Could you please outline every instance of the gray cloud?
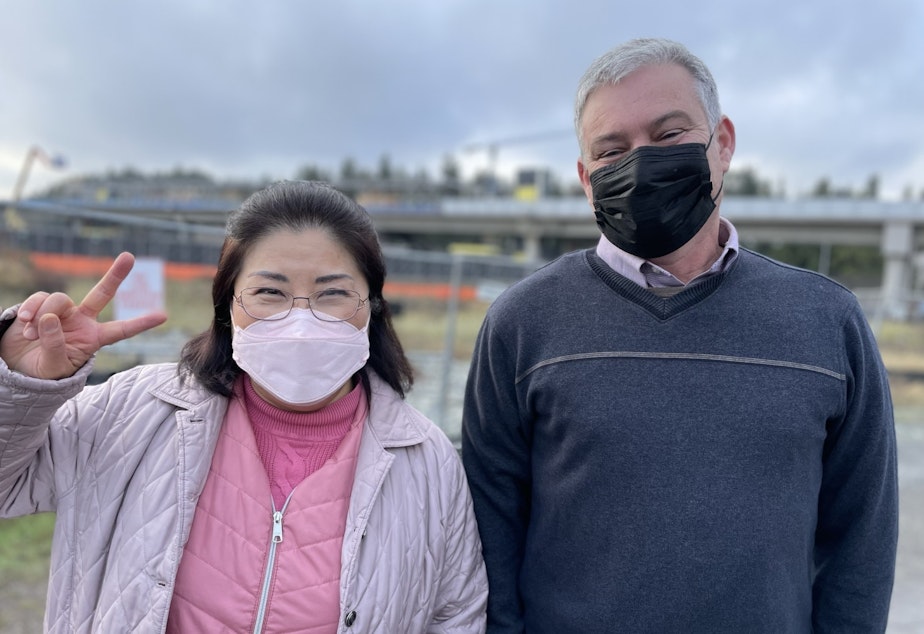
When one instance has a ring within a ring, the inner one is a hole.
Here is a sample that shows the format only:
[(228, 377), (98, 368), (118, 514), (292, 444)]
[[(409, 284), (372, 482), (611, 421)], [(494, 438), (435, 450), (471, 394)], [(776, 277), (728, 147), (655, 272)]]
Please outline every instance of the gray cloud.
[[(718, 81), (725, 110), (737, 124), (739, 158), (797, 193), (822, 177), (858, 188), (874, 172), (895, 193), (907, 184), (924, 190), (924, 55), (924, 10), (918, 0), (881, 0), (877, 3), (781, 0), (612, 4), (599, 0), (578, 3), (474, 0), (365, 2), (164, 1), (142, 5), (86, 0), (79, 2), (18, 3), (3, 8), (9, 27), (0, 42), (0, 199), (13, 184), (21, 157), (33, 142), (69, 156), (72, 174), (131, 165), (148, 171), (198, 166), (221, 178), (291, 177), (301, 165), (312, 163), (335, 168), (347, 156), (370, 168), (386, 153), (399, 166), (434, 169), (444, 155), (470, 143), (570, 128), (573, 91), (585, 67), (608, 48), (632, 36), (661, 35), (681, 40), (710, 65)], [(500, 162), (548, 163), (571, 180), (577, 151), (574, 139), (563, 137), (501, 148)], [(36, 170), (29, 183), (35, 187), (61, 175)], [(471, 153), (469, 162), (486, 160)]]

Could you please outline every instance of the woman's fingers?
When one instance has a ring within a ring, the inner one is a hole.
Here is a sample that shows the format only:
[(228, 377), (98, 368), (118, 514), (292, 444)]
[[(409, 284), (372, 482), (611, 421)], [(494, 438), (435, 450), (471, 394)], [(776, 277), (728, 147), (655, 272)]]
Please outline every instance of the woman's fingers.
[(128, 275), (134, 266), (134, 256), (130, 253), (124, 252), (119, 254), (108, 270), (100, 280), (87, 294), (78, 307), (81, 312), (95, 319), (114, 297), (120, 285)]
[(78, 305), (65, 293), (36, 292), (19, 305), (16, 325), (3, 340), (3, 357), (10, 367), (33, 377), (48, 379), (57, 379), (69, 376), (97, 351), (102, 347), (136, 335), (164, 323), (168, 319), (162, 311), (130, 319), (99, 323), (98, 316), (114, 298), (119, 287), (133, 268), (135, 258), (128, 252), (119, 255), (102, 277)]
[(120, 254), (102, 277), (78, 305), (65, 293), (38, 292), (26, 299), (19, 307), (17, 318), (20, 324), (20, 342), (7, 343), (8, 360), (17, 359), (17, 363), (24, 363), (35, 376), (43, 378), (60, 378), (69, 375), (100, 348), (133, 336), (164, 323), (168, 319), (162, 311), (130, 319), (101, 323), (97, 321), (99, 315), (114, 298), (119, 287), (133, 268), (134, 256), (126, 252)]
[(44, 377), (57, 379), (69, 376), (73, 373), (73, 368), (68, 361), (67, 354), (66, 341), (59, 317), (53, 313), (47, 313), (38, 318), (38, 328), (41, 347), (44, 353), (42, 358), (47, 366), (40, 369)]
[(41, 304), (49, 295), (51, 293), (45, 292), (36, 292), (21, 303), (17, 313), (17, 317), (22, 323), (26, 323), (30, 322)]
[(127, 320), (106, 322), (99, 324), (99, 342), (101, 346), (109, 345), (116, 342), (132, 337), (146, 330), (153, 328), (162, 324), (168, 319), (165, 313), (156, 312)]
[(18, 312), (18, 317), (23, 323), (23, 329), (22, 336), (28, 340), (34, 341), (39, 339), (38, 323), (44, 315), (53, 314), (61, 318), (74, 307), (74, 302), (65, 294), (60, 292), (50, 293), (41, 292), (32, 295), (23, 303)]
[[(82, 314), (92, 319), (96, 319), (100, 313), (114, 297), (120, 285), (129, 274), (134, 264), (134, 258), (132, 254), (125, 252), (119, 254), (105, 274), (87, 294), (77, 308)], [(52, 313), (64, 320), (75, 305), (73, 299), (62, 293), (50, 293), (41, 292), (34, 294), (22, 303), (18, 312), (19, 317), (23, 323), (23, 337), (33, 342), (39, 338), (37, 324), (44, 314)], [(107, 340), (100, 344), (105, 345), (127, 337), (119, 334), (120, 330), (134, 334), (163, 323), (164, 318), (159, 320), (155, 315), (154, 320), (142, 320), (141, 324), (132, 324), (126, 327), (119, 325), (106, 329), (106, 333), (101, 332), (102, 338)]]
[[(105, 275), (88, 293), (78, 308), (85, 314), (95, 318), (108, 304), (114, 297), (119, 287), (131, 271), (134, 265), (134, 256), (130, 253), (124, 252), (119, 254)], [(167, 318), (165, 314), (158, 312), (127, 320), (106, 322), (99, 324), (99, 342), (102, 347), (134, 336), (146, 330), (160, 325), (165, 322)]]

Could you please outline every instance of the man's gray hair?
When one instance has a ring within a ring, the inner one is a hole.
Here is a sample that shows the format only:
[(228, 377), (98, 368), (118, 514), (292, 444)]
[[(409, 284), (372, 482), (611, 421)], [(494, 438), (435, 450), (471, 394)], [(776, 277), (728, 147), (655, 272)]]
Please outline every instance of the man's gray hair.
[(655, 38), (632, 39), (612, 49), (595, 60), (585, 72), (579, 83), (575, 103), (574, 123), (583, 156), (584, 152), (580, 126), (587, 100), (594, 91), (603, 86), (616, 84), (623, 78), (644, 66), (656, 64), (677, 64), (687, 69), (694, 79), (699, 97), (706, 114), (710, 129), (714, 129), (721, 118), (721, 111), (716, 84), (712, 75), (706, 65), (683, 45), (671, 40)]

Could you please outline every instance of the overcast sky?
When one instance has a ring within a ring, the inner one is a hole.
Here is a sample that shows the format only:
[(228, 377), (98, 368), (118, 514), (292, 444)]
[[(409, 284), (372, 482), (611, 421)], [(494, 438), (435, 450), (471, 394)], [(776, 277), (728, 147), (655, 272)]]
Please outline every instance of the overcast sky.
[(574, 90), (582, 72), (597, 56), (628, 38), (660, 35), (682, 41), (709, 65), (717, 80), (723, 109), (737, 126), (737, 149), (732, 168), (750, 167), (791, 196), (803, 193), (823, 177), (837, 187), (861, 188), (873, 173), (879, 176), (883, 196), (898, 198), (909, 185), (918, 197), (924, 188), (924, 3), (919, 0), (637, 0), (354, 0), (316, 1), (160, 0), (156, 2), (0, 0), (0, 201), (9, 197), (30, 145), (67, 158), (65, 172), (35, 163), (26, 188), (27, 195), (61, 178), (132, 167), (147, 172), (197, 168), (221, 180), (292, 179), (301, 165), (312, 164), (336, 172), (346, 157), (373, 171), (383, 155), (410, 172), (425, 169), (437, 177), (444, 155), (455, 154), (467, 175), (488, 165), (487, 151), (466, 145), (544, 134), (543, 140), (499, 145), (498, 162), (500, 174), (511, 174), (514, 166), (548, 165), (567, 183), (575, 180), (576, 141), (571, 133)]

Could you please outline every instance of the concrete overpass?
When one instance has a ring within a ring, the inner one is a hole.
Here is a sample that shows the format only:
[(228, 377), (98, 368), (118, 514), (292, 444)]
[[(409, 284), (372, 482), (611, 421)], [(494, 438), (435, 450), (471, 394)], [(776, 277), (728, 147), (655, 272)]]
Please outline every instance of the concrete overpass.
[[(590, 205), (582, 198), (551, 198), (529, 201), (483, 198), (445, 198), (436, 203), (421, 204), (367, 205), (380, 231), (387, 234), (481, 235), (488, 241), (501, 236), (516, 236), (522, 239), (525, 253), (539, 256), (540, 240), (547, 237), (568, 237), (594, 241), (599, 235)], [(924, 202), (889, 202), (855, 199), (809, 199), (795, 200), (730, 197), (723, 201), (722, 214), (732, 220), (747, 241), (817, 244), (824, 242), (857, 245), (881, 245), (886, 227), (906, 225), (913, 230), (915, 250), (924, 249)]]
[[(837, 198), (797, 199), (730, 197), (723, 200), (722, 213), (736, 224), (744, 244), (765, 243), (812, 244), (828, 250), (833, 245), (866, 245), (879, 247), (885, 263), (881, 287), (885, 311), (900, 313), (902, 303), (924, 287), (924, 201), (899, 202)], [(495, 244), (501, 253), (519, 253), (527, 260), (545, 260), (576, 247), (592, 243), (600, 236), (590, 207), (584, 197), (548, 198), (526, 201), (503, 198), (450, 198), (365, 204), (385, 242), (440, 248), (456, 241)], [(124, 199), (89, 203), (85, 201), (22, 201), (17, 205), (24, 213), (55, 214), (72, 219), (118, 222), (120, 217), (133, 224), (149, 222), (162, 226), (173, 226), (193, 232), (219, 233), (234, 203), (226, 200), (200, 200)]]
[[(879, 247), (884, 259), (882, 291), (887, 312), (899, 312), (901, 303), (924, 283), (924, 202), (891, 202), (874, 200), (830, 198), (789, 200), (769, 198), (727, 197), (722, 203), (722, 213), (735, 223), (744, 244), (765, 243), (812, 244), (828, 250), (833, 245), (862, 245)], [(483, 198), (473, 199), (445, 198), (434, 208), (401, 204), (368, 206), (381, 233), (386, 236), (434, 234), (464, 237), (481, 242), (495, 242), (506, 237), (515, 237), (526, 259), (544, 259), (560, 252), (548, 243), (571, 240), (593, 242), (600, 236), (590, 207), (583, 197), (570, 198), (551, 198), (529, 201)]]

